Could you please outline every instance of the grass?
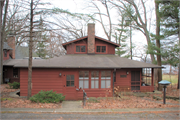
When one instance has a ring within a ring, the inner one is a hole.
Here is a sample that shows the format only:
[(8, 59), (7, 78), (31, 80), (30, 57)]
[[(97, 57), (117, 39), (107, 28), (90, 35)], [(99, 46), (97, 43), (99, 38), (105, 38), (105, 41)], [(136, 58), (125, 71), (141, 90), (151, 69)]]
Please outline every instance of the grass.
[(162, 80), (166, 80), (172, 83), (172, 85), (179, 83), (178, 82), (178, 75), (162, 75)]
[(10, 98), (1, 98), (1, 101), (10, 100), (10, 101), (14, 99)]

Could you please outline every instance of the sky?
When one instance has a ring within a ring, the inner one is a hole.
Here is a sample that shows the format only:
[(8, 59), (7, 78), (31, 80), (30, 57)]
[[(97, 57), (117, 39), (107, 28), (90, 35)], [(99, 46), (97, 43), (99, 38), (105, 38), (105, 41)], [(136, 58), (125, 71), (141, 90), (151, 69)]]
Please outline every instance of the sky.
[[(88, 5), (87, 6), (87, 1), (83, 0), (50, 0), (50, 1), (54, 7), (58, 7), (63, 9), (68, 10), (71, 12), (76, 13), (87, 13), (92, 12), (87, 9)], [(146, 39), (144, 35), (140, 32), (136, 30), (133, 30), (132, 33), (132, 41), (135, 46), (137, 46), (137, 48), (133, 50), (133, 52), (140, 55), (144, 53), (145, 51), (144, 46), (147, 45)], [(149, 22), (151, 19), (151, 29), (150, 31), (154, 32), (154, 31), (153, 27), (155, 26), (153, 22), (154, 22), (155, 19), (154, 14), (155, 16), (155, 12), (153, 13), (154, 12), (149, 10), (154, 8), (154, 0), (144, 0), (147, 1), (147, 8), (146, 8), (148, 12), (147, 18)], [(95, 27), (96, 35), (103, 38), (107, 39), (104, 33), (103, 31), (102, 33), (102, 28), (100, 24), (96, 23)], [(117, 13), (116, 11), (112, 11), (110, 12), (112, 19), (113, 23), (117, 23)], [(129, 46), (129, 41), (130, 39), (128, 37), (127, 42)], [(135, 58), (135, 57), (133, 58), (139, 60), (139, 58)], [(148, 27), (149, 29), (149, 25), (148, 23)], [(100, 8), (103, 9), (103, 8), (104, 7)]]

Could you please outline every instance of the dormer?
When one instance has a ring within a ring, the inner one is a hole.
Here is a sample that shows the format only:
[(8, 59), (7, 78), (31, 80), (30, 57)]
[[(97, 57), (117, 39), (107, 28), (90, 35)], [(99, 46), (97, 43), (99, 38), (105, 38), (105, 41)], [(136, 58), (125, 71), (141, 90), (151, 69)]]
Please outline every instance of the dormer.
[(13, 50), (7, 43), (8, 42), (4, 42), (3, 49), (3, 60), (8, 60), (9, 58), (10, 51)]
[(88, 26), (88, 36), (83, 37), (72, 41), (68, 42), (62, 44), (65, 49), (67, 52), (67, 54), (115, 54), (115, 48), (120, 46), (120, 45), (105, 39), (95, 36), (95, 24), (93, 23), (89, 23)]

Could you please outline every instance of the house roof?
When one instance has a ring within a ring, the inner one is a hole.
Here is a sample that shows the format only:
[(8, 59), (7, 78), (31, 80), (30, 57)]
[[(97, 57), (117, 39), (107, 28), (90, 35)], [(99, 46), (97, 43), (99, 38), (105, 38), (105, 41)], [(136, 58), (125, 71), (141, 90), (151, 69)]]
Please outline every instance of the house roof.
[[(29, 48), (28, 47), (20, 46), (16, 46), (15, 53), (15, 59), (22, 59), (26, 57), (29, 57)], [(32, 55), (34, 57), (38, 57), (38, 56), (34, 51)]]
[[(119, 57), (114, 55), (92, 55), (81, 54), (77, 55), (66, 55), (49, 59), (33, 59), (32, 67), (35, 68), (100, 68), (104, 69), (111, 68), (111, 69), (115, 68), (119, 69), (120, 68), (163, 68), (160, 66), (156, 65), (142, 62)], [(9, 60), (5, 62), (4, 63), (5, 66), (23, 67), (28, 67), (28, 61), (27, 59), (23, 59), (19, 60), (15, 59), (17, 60)]]
[[(87, 36), (79, 38), (78, 39), (67, 42), (62, 44), (65, 49), (66, 44), (67, 45), (78, 41), (83, 40), (89, 37)], [(100, 40), (111, 44), (116, 46), (117, 47), (121, 46), (120, 45), (113, 42), (100, 37), (96, 36), (95, 37), (95, 38)]]
[(3, 49), (9, 50), (13, 50), (8, 44), (7, 42), (4, 42)]

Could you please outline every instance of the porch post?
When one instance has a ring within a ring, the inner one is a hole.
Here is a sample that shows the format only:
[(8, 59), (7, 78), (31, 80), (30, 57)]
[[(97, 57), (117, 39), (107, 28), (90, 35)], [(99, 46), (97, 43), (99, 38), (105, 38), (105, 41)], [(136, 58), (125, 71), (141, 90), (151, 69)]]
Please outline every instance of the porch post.
[(152, 77), (151, 82), (151, 86), (154, 86), (154, 68), (152, 68), (152, 72), (151, 79)]

